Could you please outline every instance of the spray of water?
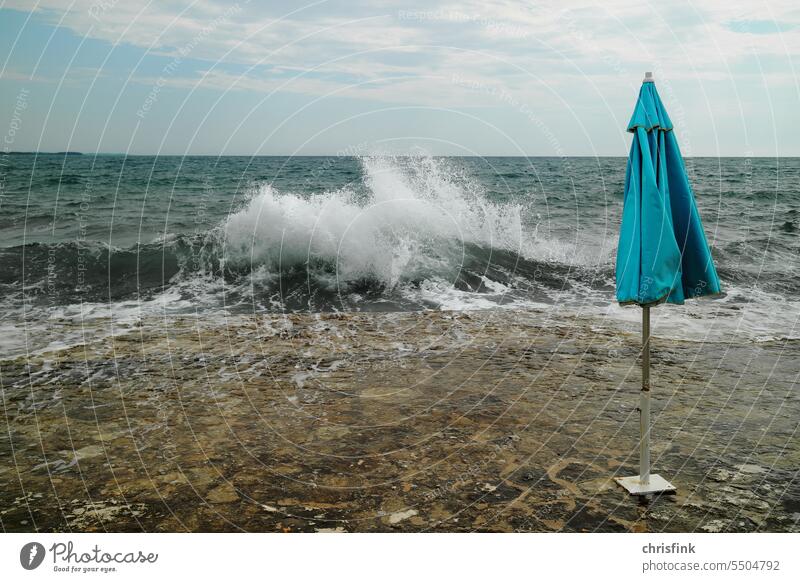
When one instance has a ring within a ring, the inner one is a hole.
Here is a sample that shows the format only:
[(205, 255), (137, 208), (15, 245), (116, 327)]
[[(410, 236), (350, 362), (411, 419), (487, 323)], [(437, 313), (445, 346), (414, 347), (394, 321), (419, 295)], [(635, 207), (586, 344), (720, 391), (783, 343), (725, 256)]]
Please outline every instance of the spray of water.
[(500, 205), (488, 201), (478, 187), (468, 180), (456, 180), (452, 171), (434, 158), (365, 158), (363, 162), (366, 196), (353, 188), (311, 197), (277, 192), (269, 185), (262, 186), (245, 208), (229, 217), (223, 226), (227, 262), (235, 264), (265, 265), (270, 272), (299, 265), (327, 268), (343, 281), (370, 279), (391, 287), (404, 281), (451, 274), (462, 266), (466, 245), (520, 252), (526, 245), (520, 205)]

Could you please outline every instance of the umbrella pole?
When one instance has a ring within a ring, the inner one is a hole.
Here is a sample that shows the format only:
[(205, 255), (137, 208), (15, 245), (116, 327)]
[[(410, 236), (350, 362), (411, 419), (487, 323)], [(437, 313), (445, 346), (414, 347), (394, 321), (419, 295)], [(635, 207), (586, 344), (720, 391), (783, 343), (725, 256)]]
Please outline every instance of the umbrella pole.
[(650, 307), (645, 305), (642, 309), (642, 382), (640, 394), (640, 470), (639, 475), (641, 485), (646, 486), (650, 484)]
[(640, 417), (640, 458), (639, 475), (628, 477), (617, 477), (614, 479), (632, 495), (643, 495), (666, 492), (672, 492), (676, 490), (673, 485), (657, 474), (650, 475), (650, 335), (650, 306), (642, 306), (642, 378), (639, 407)]

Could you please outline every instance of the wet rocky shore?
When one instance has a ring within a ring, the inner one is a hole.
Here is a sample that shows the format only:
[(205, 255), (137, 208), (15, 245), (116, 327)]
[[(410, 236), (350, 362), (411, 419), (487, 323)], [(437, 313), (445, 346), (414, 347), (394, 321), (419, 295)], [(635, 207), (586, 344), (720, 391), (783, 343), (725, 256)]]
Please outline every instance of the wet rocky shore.
[[(585, 319), (498, 310), (461, 312), (270, 315), (149, 320), (101, 341), (0, 361), (0, 523), (3, 531), (265, 531), (269, 532), (624, 531), (800, 531), (800, 397), (796, 383), (800, 369), (800, 341), (709, 343), (653, 340), (653, 469), (677, 485), (677, 494), (637, 501), (616, 485), (612, 477), (637, 473), (639, 337)], [(84, 325), (109, 328), (109, 320), (95, 320)]]

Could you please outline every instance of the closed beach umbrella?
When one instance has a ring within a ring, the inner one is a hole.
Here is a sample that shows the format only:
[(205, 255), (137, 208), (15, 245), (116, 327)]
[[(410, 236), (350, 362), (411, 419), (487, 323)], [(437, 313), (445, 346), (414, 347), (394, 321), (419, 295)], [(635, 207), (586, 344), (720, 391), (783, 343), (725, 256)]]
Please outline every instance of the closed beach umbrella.
[(616, 478), (631, 494), (645, 494), (675, 490), (673, 486), (659, 475), (651, 475), (649, 450), (650, 430), (649, 412), (650, 408), (650, 307), (663, 303), (683, 304), (685, 299), (720, 294), (720, 285), (671, 122), (657, 92), (651, 73), (646, 73), (628, 129), (634, 135), (627, 165), (623, 210), (616, 265), (616, 296), (621, 305), (638, 305), (642, 307), (642, 384), (640, 396), (640, 471), (638, 476)]

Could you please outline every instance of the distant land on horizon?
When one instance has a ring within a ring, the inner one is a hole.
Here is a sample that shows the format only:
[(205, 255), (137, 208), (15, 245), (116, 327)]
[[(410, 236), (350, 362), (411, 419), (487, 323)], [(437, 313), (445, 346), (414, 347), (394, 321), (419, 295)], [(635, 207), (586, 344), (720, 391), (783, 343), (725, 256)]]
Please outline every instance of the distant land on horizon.
[(84, 155), (83, 152), (70, 151), (54, 152), (47, 152), (25, 151), (9, 151), (7, 152), (2, 152), (8, 155)]

